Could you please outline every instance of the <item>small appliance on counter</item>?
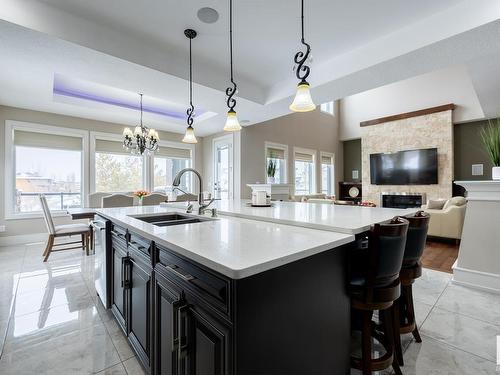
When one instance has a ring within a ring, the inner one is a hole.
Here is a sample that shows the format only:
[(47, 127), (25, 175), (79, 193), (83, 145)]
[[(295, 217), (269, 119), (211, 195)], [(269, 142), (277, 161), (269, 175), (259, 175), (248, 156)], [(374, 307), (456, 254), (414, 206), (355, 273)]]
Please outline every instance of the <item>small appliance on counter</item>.
[(111, 261), (110, 256), (111, 252), (107, 251), (109, 234), (111, 230), (111, 222), (97, 215), (96, 215), (94, 220), (91, 224), (93, 230), (94, 248), (94, 257), (95, 261), (94, 280), (96, 291), (104, 307), (107, 309), (111, 307), (110, 279), (109, 281), (106, 275), (110, 274)]
[(271, 198), (267, 193), (266, 191), (262, 190), (259, 191), (255, 190), (252, 193), (251, 205), (257, 207), (270, 207), (271, 205)]

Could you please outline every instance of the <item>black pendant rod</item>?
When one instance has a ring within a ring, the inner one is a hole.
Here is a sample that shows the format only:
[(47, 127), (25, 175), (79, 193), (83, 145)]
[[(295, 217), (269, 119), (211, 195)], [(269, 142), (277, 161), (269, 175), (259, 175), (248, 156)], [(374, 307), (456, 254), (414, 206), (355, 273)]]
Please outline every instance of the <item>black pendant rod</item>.
[(142, 129), (143, 127), (143, 95), (142, 93), (138, 94), (140, 95), (140, 125)]
[(300, 82), (299, 84), (308, 84), (307, 80), (306, 80), (310, 73), (310, 67), (305, 64), (309, 56), (311, 49), (309, 43), (305, 42), (304, 31), (304, 0), (301, 0), (301, 43), (306, 47), (306, 51), (304, 52), (301, 51), (297, 52), (294, 58), (295, 63), (297, 64), (296, 75)]
[(190, 29), (186, 29), (184, 32), (185, 36), (189, 38), (189, 74), (190, 84), (189, 88), (190, 92), (190, 107), (186, 110), (187, 116), (187, 121), (188, 127), (191, 127), (193, 123), (194, 107), (193, 103), (192, 102), (193, 82), (192, 77), (192, 39), (194, 39), (195, 38), (197, 34), (195, 30)]
[(230, 16), (229, 14), (230, 20), (229, 26), (230, 44), (230, 80), (233, 87), (229, 87), (226, 89), (227, 101), (227, 105), (231, 111), (229, 112), (234, 112), (234, 108), (236, 105), (236, 101), (233, 97), (237, 90), (237, 86), (234, 80), (233, 73), (233, 49), (232, 26), (232, 0), (229, 0), (229, 10)]

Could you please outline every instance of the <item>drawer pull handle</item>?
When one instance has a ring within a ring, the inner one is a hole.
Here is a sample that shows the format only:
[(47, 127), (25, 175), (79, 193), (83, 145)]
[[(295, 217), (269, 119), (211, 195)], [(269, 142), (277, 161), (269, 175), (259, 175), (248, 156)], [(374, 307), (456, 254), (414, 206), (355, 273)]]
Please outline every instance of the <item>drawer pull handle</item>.
[(188, 282), (194, 280), (195, 278), (195, 277), (189, 274), (184, 274), (178, 271), (178, 267), (174, 265), (169, 265), (167, 266), (166, 266), (170, 271), (179, 277)]

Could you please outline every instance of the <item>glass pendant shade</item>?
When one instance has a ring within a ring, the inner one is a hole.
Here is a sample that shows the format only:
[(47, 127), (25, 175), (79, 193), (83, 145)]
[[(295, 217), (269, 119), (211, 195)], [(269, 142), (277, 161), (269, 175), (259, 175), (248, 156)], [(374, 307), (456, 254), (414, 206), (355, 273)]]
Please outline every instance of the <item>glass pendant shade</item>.
[(292, 103), (289, 107), (291, 111), (298, 112), (307, 112), (315, 110), (317, 106), (313, 102), (310, 91), (309, 83), (299, 83), (295, 97)]
[(228, 131), (232, 132), (233, 131), (237, 131), (241, 130), (241, 126), (238, 120), (237, 115), (235, 111), (229, 110), (231, 111), (228, 111), (227, 119), (224, 127), (224, 131)]
[(195, 144), (198, 142), (194, 133), (194, 130), (192, 126), (188, 126), (186, 130), (184, 138), (183, 138), (182, 142), (186, 143)]

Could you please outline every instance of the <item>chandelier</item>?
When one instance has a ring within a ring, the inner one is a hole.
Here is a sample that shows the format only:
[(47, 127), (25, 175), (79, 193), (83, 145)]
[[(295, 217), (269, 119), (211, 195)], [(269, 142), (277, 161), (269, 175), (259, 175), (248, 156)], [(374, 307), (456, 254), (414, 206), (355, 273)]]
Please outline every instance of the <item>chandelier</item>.
[(124, 139), (123, 143), (123, 147), (135, 155), (142, 155), (145, 151), (148, 155), (157, 151), (159, 147), (158, 145), (159, 137), (158, 132), (154, 129), (150, 129), (143, 124), (143, 94), (140, 94), (140, 125), (136, 126), (133, 132), (129, 127), (125, 128), (123, 132)]

